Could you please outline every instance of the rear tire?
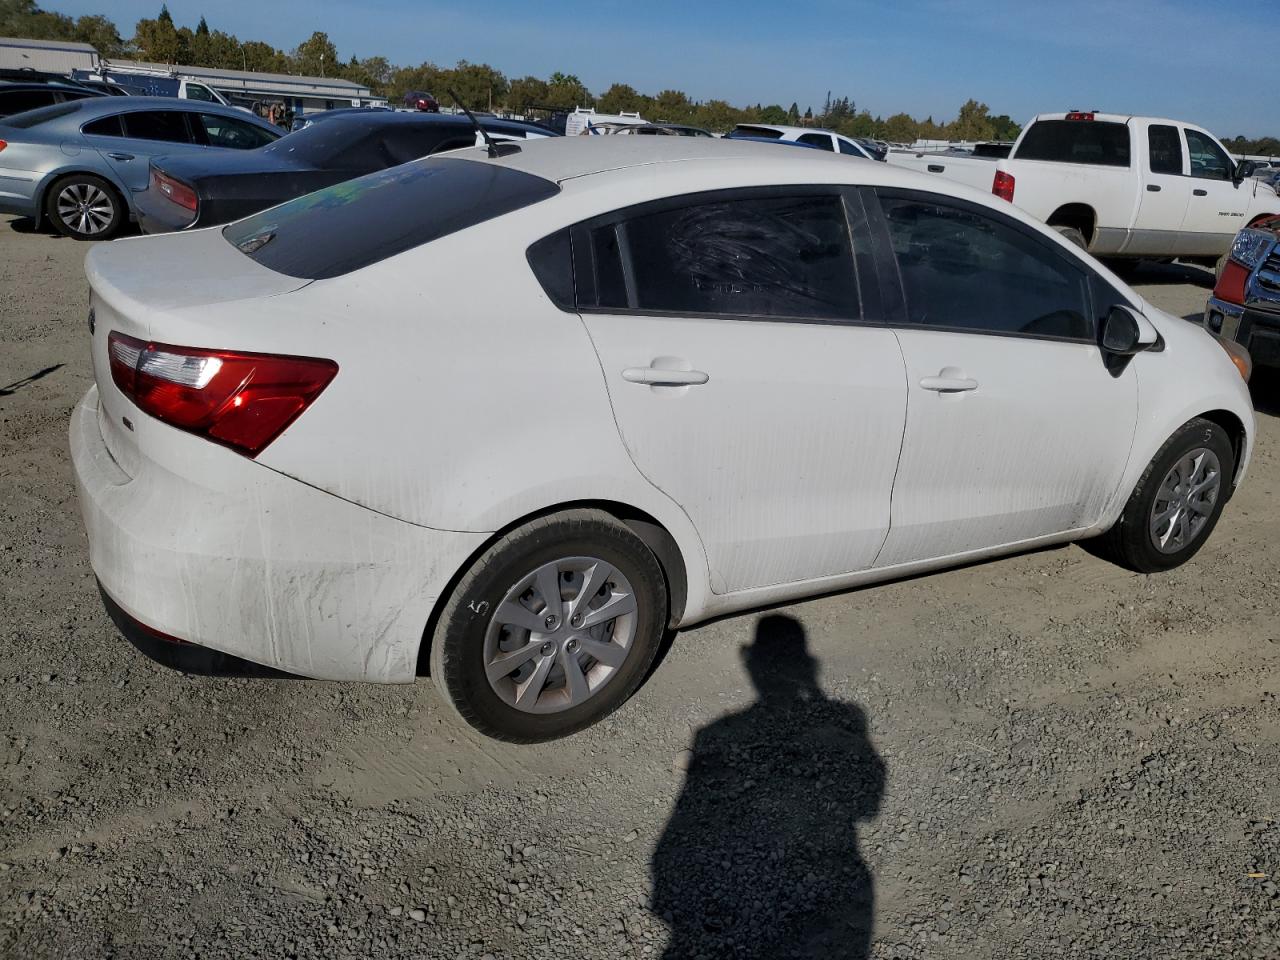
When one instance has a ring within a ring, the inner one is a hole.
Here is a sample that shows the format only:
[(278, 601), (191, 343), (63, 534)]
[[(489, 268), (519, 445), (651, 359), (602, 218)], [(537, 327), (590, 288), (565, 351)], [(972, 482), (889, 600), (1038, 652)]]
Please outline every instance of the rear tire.
[(1084, 233), (1079, 229), (1075, 227), (1063, 226), (1055, 226), (1054, 229), (1065, 239), (1076, 245), (1083, 250), (1087, 250), (1087, 242)]
[(1159, 450), (1138, 482), (1117, 523), (1093, 543), (1098, 552), (1119, 565), (1141, 573), (1156, 573), (1182, 565), (1199, 551), (1216, 526), (1229, 495), (1235, 468), (1233, 445), (1221, 426), (1199, 417), (1182, 426)]
[(629, 528), (601, 510), (573, 510), (536, 520), (503, 537), (481, 555), (450, 595), (431, 639), (430, 671), (443, 696), (463, 720), (489, 737), (529, 744), (564, 737), (599, 721), (624, 703), (642, 682), (657, 655), (667, 621), (668, 597), (663, 573), (653, 553)]
[(48, 188), (44, 200), (44, 214), (56, 231), (77, 240), (108, 240), (119, 231), (127, 215), (125, 204), (113, 185), (103, 178), (87, 173), (73, 173), (57, 181)]

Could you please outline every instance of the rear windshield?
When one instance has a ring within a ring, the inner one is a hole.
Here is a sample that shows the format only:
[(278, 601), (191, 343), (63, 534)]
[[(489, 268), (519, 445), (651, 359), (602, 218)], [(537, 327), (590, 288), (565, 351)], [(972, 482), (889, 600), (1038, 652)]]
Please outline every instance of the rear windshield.
[(771, 139), (780, 139), (783, 135), (783, 132), (765, 127), (759, 127), (744, 125), (739, 125), (727, 135), (729, 138), (738, 137), (759, 137)]
[(1126, 167), (1130, 166), (1130, 133), (1127, 124), (1117, 122), (1078, 120), (1045, 120), (1034, 123), (1027, 131), (1015, 154), (1014, 159), (1051, 161), (1055, 162)]
[(394, 167), (325, 188), (229, 225), (222, 231), (227, 240), (261, 265), (285, 275), (306, 279), (325, 279), (343, 275), (455, 232), (549, 198), (559, 191), (558, 185), (546, 179), (490, 163), (448, 158), (432, 158)]
[(75, 112), (81, 108), (81, 101), (72, 101), (35, 109), (6, 117), (0, 118), (0, 124), (14, 128), (30, 128)]

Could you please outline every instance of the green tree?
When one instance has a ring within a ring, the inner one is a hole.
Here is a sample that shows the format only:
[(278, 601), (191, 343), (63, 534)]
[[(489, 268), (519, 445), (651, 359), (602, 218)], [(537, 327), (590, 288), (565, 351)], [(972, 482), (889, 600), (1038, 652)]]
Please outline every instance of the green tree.
[(526, 76), (509, 82), (507, 98), (507, 106), (515, 112), (524, 113), (531, 107), (546, 105), (549, 87), (546, 81), (532, 76)]
[(614, 114), (625, 112), (643, 112), (647, 99), (628, 84), (614, 83), (597, 99), (597, 108), (603, 112)]
[(968, 141), (989, 140), (993, 137), (994, 128), (989, 117), (989, 109), (986, 104), (970, 99), (961, 106), (957, 119), (946, 126), (947, 136), (953, 140)]
[(787, 116), (787, 123), (794, 125), (799, 123), (800, 115), (797, 102), (793, 102), (788, 111)]
[(586, 87), (576, 75), (555, 72), (548, 79), (547, 101), (545, 105), (570, 111), (576, 107), (590, 107), (594, 105), (594, 99)]
[(1007, 115), (1002, 114), (991, 118), (992, 130), (992, 138), (1001, 141), (1011, 141), (1016, 139), (1021, 131), (1021, 126)]
[(883, 131), (883, 138), (889, 141), (903, 143), (912, 143), (918, 138), (919, 123), (906, 113), (899, 113), (891, 116), (885, 121)]
[[(474, 110), (491, 110), (505, 101), (508, 90), (508, 85), (505, 77), (501, 72), (487, 64), (473, 64), (461, 59), (445, 79), (447, 87), (456, 92), (468, 108)], [(438, 90), (435, 95), (441, 96)]]
[(340, 74), (340, 65), (337, 50), (324, 31), (316, 31), (293, 51), (290, 57), (294, 70), (299, 74), (306, 76), (332, 76)]
[(202, 14), (195, 31), (197, 36), (208, 36), (210, 32), (204, 16)]
[(75, 20), (74, 39), (91, 44), (103, 58), (120, 58), (128, 52), (127, 46), (120, 36), (114, 23), (104, 15), (84, 15)]
[(249, 71), (268, 72), (287, 72), (289, 65), (288, 59), (282, 51), (264, 42), (254, 40), (240, 43), (240, 58), (241, 66)]
[(778, 104), (772, 104), (758, 109), (758, 121), (763, 123), (774, 124), (784, 124), (788, 122), (788, 115), (786, 110)]
[(188, 45), (175, 27), (166, 7), (162, 7), (161, 15), (155, 19), (145, 19), (138, 21), (135, 27), (135, 34), (132, 44), (142, 59), (162, 63), (185, 63), (184, 56), (189, 53)]
[(739, 120), (742, 112), (722, 100), (711, 100), (698, 106), (694, 112), (693, 121), (696, 125), (714, 132), (728, 132)]

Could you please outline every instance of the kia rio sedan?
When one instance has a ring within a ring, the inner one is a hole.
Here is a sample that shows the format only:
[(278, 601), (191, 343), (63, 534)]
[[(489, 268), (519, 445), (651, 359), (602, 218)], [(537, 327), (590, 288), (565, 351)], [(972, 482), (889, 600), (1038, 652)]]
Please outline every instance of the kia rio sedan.
[(1149, 574), (1185, 563), (1206, 541), (1246, 469), (1255, 436), (1244, 351), (1148, 304), (1083, 252), (998, 199), (888, 165), (726, 139), (561, 138), (424, 159), (316, 192), (220, 228), (100, 245), (87, 256), (95, 382), (72, 418), (71, 444), (94, 570), (111, 608), (151, 633), (311, 677), (407, 683), (426, 668), (462, 719), (494, 738), (536, 742), (576, 732), (620, 706), (644, 679), (666, 632), (716, 615), (1086, 537), (1123, 565)]

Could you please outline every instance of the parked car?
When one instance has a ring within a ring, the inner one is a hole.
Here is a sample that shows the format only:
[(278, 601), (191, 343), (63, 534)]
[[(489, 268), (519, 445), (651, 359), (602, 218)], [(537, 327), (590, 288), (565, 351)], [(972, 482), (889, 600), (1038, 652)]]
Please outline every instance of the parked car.
[(149, 159), (158, 154), (211, 156), (261, 146), (278, 138), (280, 132), (262, 120), (230, 107), (162, 98), (91, 96), (3, 118), (0, 127), (0, 212), (33, 218), (39, 224), (46, 221), (62, 234), (81, 240), (110, 239), (135, 213), (133, 195), (148, 184)]
[[(323, 187), (432, 154), (475, 145), (478, 138), (467, 116), (360, 110), (326, 119), (262, 149), (217, 157), (172, 156), (153, 160), (149, 186), (133, 198), (143, 232), (154, 233), (222, 224)], [(552, 136), (548, 130), (524, 123), (484, 117), (478, 121), (496, 140), (517, 140)]]
[(481, 147), (415, 161), (310, 194), (218, 229), (97, 246), (87, 257), (95, 383), (74, 413), (70, 443), (94, 572), (112, 609), (147, 632), (314, 677), (410, 683), (423, 662), (458, 714), (486, 734), (518, 741), (543, 740), (580, 730), (622, 704), (647, 674), (667, 630), (730, 612), (1091, 536), (1120, 563), (1148, 574), (1184, 564), (1202, 547), (1247, 468), (1256, 428), (1239, 349), (1155, 308), (1056, 232), (1003, 201), (899, 168), (718, 138), (543, 139), (493, 158)]
[(641, 125), (627, 124), (619, 124), (617, 129), (613, 132), (626, 135), (663, 135), (697, 137), (714, 137), (712, 133), (704, 129), (689, 125), (658, 122), (648, 122)]
[(407, 91), (403, 98), (403, 105), (421, 112), (439, 113), (439, 101), (430, 93), (422, 91)]
[(1120, 258), (1177, 258), (1213, 264), (1227, 249), (1238, 229), (1263, 217), (1280, 213), (1280, 200), (1275, 191), (1250, 179), (1253, 161), (1235, 162), (1217, 139), (1206, 130), (1182, 121), (1095, 112), (1074, 111), (1038, 115), (1023, 129), (1008, 159), (995, 161), (895, 151), (890, 162), (985, 189), (1041, 219), (1096, 256)]
[(1204, 322), (1209, 332), (1246, 347), (1256, 365), (1280, 369), (1280, 216), (1263, 220), (1241, 231), (1235, 238), (1206, 307)]
[(874, 160), (883, 160), (883, 155), (878, 155), (858, 140), (835, 132), (818, 128), (765, 124), (740, 124), (727, 134), (727, 138), (753, 137), (799, 142), (821, 150)]
[(36, 82), (32, 83), (0, 81), (0, 119), (45, 106), (99, 96), (99, 92), (68, 83)]
[(294, 115), (290, 125), (290, 131), (295, 132), (306, 128), (317, 122), (321, 122), (341, 116), (348, 116), (353, 114), (366, 115), (372, 111), (391, 112), (391, 108), (383, 106), (369, 106), (367, 107), (357, 107), (337, 108), (300, 115)]

